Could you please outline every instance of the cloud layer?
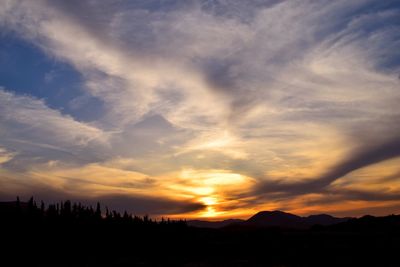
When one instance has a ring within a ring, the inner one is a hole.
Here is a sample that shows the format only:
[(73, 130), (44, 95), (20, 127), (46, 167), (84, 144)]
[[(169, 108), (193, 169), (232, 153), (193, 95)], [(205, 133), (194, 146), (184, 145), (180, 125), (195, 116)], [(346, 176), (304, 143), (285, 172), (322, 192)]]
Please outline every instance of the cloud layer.
[[(192, 1), (136, 1), (129, 3), (122, 1), (43, 1), (5, 1), (0, 10), (0, 28), (5, 34), (34, 45), (57, 62), (69, 64), (82, 75), (84, 95), (77, 95), (70, 103), (71, 109), (78, 109), (95, 99), (104, 106), (94, 120), (87, 121), (77, 113), (69, 114), (31, 95), (19, 95), (11, 88), (0, 89), (0, 157), (3, 191), (23, 194), (35, 193), (32, 186), (81, 198), (85, 197), (111, 199), (133, 199), (148, 200), (150, 213), (180, 216), (245, 216), (259, 209), (277, 208), (300, 213), (331, 211), (340, 214), (358, 213), (368, 206), (372, 212), (382, 212), (382, 207), (398, 207), (400, 199), (393, 197), (398, 191), (400, 168), (393, 163), (400, 155), (400, 79), (400, 24), (398, 20), (400, 8), (396, 1), (299, 1)], [(167, 209), (163, 203), (190, 203)], [(364, 173), (372, 166), (381, 170), (371, 175)], [(161, 197), (156, 200), (149, 200), (155, 194)]]

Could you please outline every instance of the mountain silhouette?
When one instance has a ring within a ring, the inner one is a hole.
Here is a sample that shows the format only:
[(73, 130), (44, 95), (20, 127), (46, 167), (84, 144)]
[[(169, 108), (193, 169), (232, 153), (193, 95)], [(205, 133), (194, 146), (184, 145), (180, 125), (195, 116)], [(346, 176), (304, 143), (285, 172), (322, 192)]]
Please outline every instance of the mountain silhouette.
[(235, 226), (268, 227), (292, 228), (295, 229), (306, 229), (311, 227), (315, 225), (328, 226), (348, 221), (348, 220), (352, 218), (340, 218), (334, 217), (330, 215), (324, 214), (311, 215), (307, 217), (303, 217), (289, 213), (284, 212), (282, 211), (277, 210), (273, 211), (263, 211), (259, 212), (251, 217), (247, 220), (234, 219), (230, 219), (221, 221), (214, 221), (192, 220), (187, 222), (189, 226), (204, 228), (221, 228), (231, 226)]
[(344, 218), (340, 218), (334, 217), (330, 215), (326, 214), (320, 214), (316, 215), (311, 215), (307, 217), (303, 218), (305, 222), (309, 225), (320, 225), (327, 226), (340, 223), (345, 222), (351, 219), (351, 218), (346, 217)]
[(273, 227), (294, 228), (306, 228), (308, 225), (304, 221), (302, 217), (292, 214), (275, 210), (277, 211), (261, 211), (250, 218), (244, 223), (247, 225), (262, 227)]

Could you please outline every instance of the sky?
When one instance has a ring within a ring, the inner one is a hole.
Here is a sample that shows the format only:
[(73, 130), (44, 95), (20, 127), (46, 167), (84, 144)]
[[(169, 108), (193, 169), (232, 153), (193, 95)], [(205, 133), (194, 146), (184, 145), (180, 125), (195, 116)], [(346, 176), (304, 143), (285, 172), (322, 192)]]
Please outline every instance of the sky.
[(320, 0), (316, 1), (236, 0), (146, 0), (124, 1), (0, 0), (0, 200), (34, 197), (50, 202), (68, 199), (90, 203), (100, 201), (111, 208), (157, 217), (218, 219), (231, 218), (247, 218), (260, 210), (281, 210), (301, 215), (324, 213), (340, 216), (382, 215), (400, 213), (400, 2), (372, 0)]

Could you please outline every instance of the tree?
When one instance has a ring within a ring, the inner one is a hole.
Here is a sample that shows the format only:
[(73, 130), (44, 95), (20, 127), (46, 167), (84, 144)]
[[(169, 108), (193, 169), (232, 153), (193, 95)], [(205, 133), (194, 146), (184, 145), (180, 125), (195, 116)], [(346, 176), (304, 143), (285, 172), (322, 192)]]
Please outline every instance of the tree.
[(96, 218), (101, 218), (101, 207), (99, 202), (97, 202), (96, 207), (96, 209), (95, 214)]

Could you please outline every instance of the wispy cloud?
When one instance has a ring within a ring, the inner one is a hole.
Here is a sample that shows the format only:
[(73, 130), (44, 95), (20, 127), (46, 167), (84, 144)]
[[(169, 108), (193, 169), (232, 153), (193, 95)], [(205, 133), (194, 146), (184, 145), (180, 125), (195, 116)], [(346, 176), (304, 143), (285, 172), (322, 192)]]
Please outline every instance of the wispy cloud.
[[(197, 170), (192, 176), (215, 174), (218, 169), (254, 180), (253, 188), (229, 194), (218, 186), (219, 208), (242, 214), (249, 213), (249, 202), (256, 209), (286, 206), (289, 196), (297, 209), (305, 208), (307, 198), (332, 190), (334, 183), (354, 172), (378, 163), (383, 170), (389, 160), (399, 157), (400, 110), (399, 103), (400, 44), (399, 5), (394, 1), (320, 1), (233, 1), (228, 4), (223, 1), (138, 1), (131, 2), (41, 1), (6, 1), (0, 9), (0, 27), (35, 45), (57, 61), (68, 63), (83, 75), (85, 96), (100, 99), (105, 106), (104, 114), (90, 123), (48, 107), (45, 101), (11, 92), (12, 88), (0, 91), (1, 147), (5, 148), (2, 165), (23, 175), (41, 167), (44, 176), (50, 177), (50, 173), (73, 172), (77, 183), (94, 166), (114, 179), (116, 190), (138, 184), (134, 174), (123, 180), (123, 172), (134, 172), (158, 181), (166, 177), (169, 182), (156, 184), (165, 197), (173, 198), (182, 191), (166, 186), (170, 182), (180, 184), (181, 180), (174, 176), (187, 169)], [(342, 198), (368, 200), (365, 194), (351, 194), (341, 187), (335, 189), (336, 196), (343, 189)], [(85, 105), (84, 99), (77, 97), (70, 105)], [(91, 186), (103, 182), (92, 177)], [(381, 176), (383, 185), (394, 183)], [(111, 175), (109, 167), (118, 170), (119, 174)], [(370, 192), (371, 200), (379, 192)], [(198, 200), (200, 196), (193, 193), (192, 198)], [(243, 184), (237, 182), (236, 186), (239, 190)]]

